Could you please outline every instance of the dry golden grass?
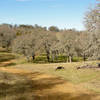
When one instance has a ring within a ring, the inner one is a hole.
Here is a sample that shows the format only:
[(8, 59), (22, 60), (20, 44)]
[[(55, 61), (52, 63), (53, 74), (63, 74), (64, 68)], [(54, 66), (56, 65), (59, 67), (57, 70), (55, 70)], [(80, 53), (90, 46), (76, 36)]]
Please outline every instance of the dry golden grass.
[[(6, 62), (0, 63), (0, 100), (100, 100), (100, 77), (99, 79), (100, 74), (100, 70), (98, 69), (83, 69), (77, 70), (76, 67), (83, 65), (85, 65), (81, 62), (73, 63), (61, 63), (43, 64), (37, 64), (27, 63), (21, 56), (21, 58), (13, 60), (9, 59)], [(85, 62), (92, 65), (96, 65), (99, 61), (92, 61), (88, 62)], [(60, 70), (56, 71), (55, 69), (59, 66), (64, 66), (65, 68), (64, 70)], [(3, 53), (1, 54), (6, 54), (7, 56), (7, 53)]]
[[(77, 70), (76, 67), (83, 65), (85, 64), (82, 62), (78, 62), (76, 63), (61, 63), (45, 64), (31, 64), (25, 63), (27, 64), (20, 64), (15, 66), (15, 68), (18, 68), (28, 70), (32, 72), (40, 72), (44, 73), (49, 74), (60, 77), (65, 80), (72, 82), (74, 84), (80, 84), (85, 87), (91, 90), (93, 90), (97, 92), (100, 92), (100, 83), (99, 85), (100, 79), (100, 70), (98, 69), (83, 69)], [(92, 65), (96, 65), (99, 61), (89, 61), (85, 63)], [(55, 70), (57, 66), (64, 66), (65, 68), (65, 70), (61, 70), (55, 71)], [(95, 85), (92, 83), (95, 82)], [(97, 82), (97, 86), (96, 84)]]
[(0, 68), (0, 80), (1, 78), (0, 85), (0, 99), (3, 100), (99, 100), (100, 98), (100, 96), (97, 94), (89, 91), (77, 85), (73, 85), (73, 84), (67, 81), (65, 81), (58, 77), (41, 73), (37, 72), (32, 72), (24, 70), (12, 68)]

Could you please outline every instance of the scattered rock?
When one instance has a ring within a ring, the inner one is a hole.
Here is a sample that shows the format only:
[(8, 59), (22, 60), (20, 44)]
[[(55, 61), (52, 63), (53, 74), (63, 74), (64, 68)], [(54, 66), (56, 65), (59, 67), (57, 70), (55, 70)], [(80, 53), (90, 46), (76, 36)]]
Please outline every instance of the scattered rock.
[(99, 68), (99, 65), (98, 67), (90, 65), (85, 65), (83, 66), (77, 67), (77, 69), (81, 69), (88, 68)]

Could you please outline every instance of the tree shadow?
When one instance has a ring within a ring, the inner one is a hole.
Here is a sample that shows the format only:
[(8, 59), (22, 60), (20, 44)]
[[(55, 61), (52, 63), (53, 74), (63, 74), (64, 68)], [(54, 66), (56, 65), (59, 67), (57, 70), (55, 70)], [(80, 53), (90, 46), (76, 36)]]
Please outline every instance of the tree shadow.
[(0, 67), (3, 67), (14, 66), (17, 64), (12, 62), (11, 62), (8, 62), (4, 63), (0, 63)]
[(3, 66), (6, 67), (11, 66), (15, 66), (17, 64), (12, 62), (10, 63), (9, 63)]
[[(74, 96), (74, 95), (70, 93), (66, 93), (56, 92), (56, 94), (53, 90), (52, 92), (43, 94), (42, 91), (47, 89), (51, 89), (55, 86), (60, 84), (64, 84), (62, 83), (66, 82), (56, 77), (46, 78), (42, 78), (37, 80), (33, 80), (30, 78), (25, 77), (29, 75), (29, 73), (27, 74), (22, 75), (6, 73), (2, 72), (0, 76), (0, 80), (2, 80), (2, 82), (0, 82), (0, 96), (1, 100), (93, 100), (91, 99), (97, 95), (91, 94), (80, 94), (76, 96)], [(41, 73), (35, 72), (36, 73), (31, 73), (32, 76), (35, 76), (31, 78), (34, 78), (39, 75), (43, 75)], [(37, 95), (37, 91), (39, 91), (39, 92)], [(11, 97), (13, 98), (10, 98)], [(5, 99), (2, 99), (3, 98)]]
[[(25, 76), (14, 74), (7, 73), (3, 73), (3, 75), (0, 75), (0, 80), (2, 80), (4, 81), (0, 82), (0, 97), (10, 96), (28, 93), (32, 93), (32, 91), (34, 92), (40, 90), (38, 91), (42, 91), (43, 89), (47, 89), (54, 88), (52, 87), (58, 84), (62, 84), (64, 82), (62, 81), (54, 81), (58, 79), (54, 78), (49, 78), (45, 79), (44, 77), (44, 79), (36, 80), (27, 79)], [(38, 73), (34, 73), (35, 77), (37, 75), (41, 75)], [(33, 73), (32, 74), (33, 76)]]
[(94, 100), (96, 99), (92, 99), (94, 98), (98, 95), (90, 94), (80, 94), (76, 96), (73, 95), (75, 94), (67, 93), (56, 92), (58, 93), (54, 93), (46, 95), (38, 96), (38, 95), (34, 97), (34, 100)]
[(2, 54), (4, 53), (0, 54), (0, 64), (2, 62), (9, 61), (16, 58), (15, 57), (15, 56), (11, 54)]

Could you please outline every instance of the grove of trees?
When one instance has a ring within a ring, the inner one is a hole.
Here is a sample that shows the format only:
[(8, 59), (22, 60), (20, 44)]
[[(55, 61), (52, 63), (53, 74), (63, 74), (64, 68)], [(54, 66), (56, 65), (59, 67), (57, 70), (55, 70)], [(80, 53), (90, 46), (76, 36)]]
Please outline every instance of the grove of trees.
[(75, 57), (79, 58), (81, 57), (84, 61), (87, 60), (99, 60), (100, 58), (100, 4), (98, 0), (98, 2), (94, 8), (90, 9), (87, 12), (84, 19), (84, 23), (86, 28), (86, 30), (82, 31), (78, 31), (74, 29), (67, 29), (61, 30), (55, 26), (52, 26), (47, 29), (46, 27), (42, 27), (37, 25), (31, 26), (33, 25), (17, 25), (1, 24), (0, 27), (0, 46), (4, 48), (9, 49), (13, 52), (15, 53), (22, 54), (26, 57), (29, 62), (31, 57), (33, 61), (34, 59), (35, 61), (36, 56), (45, 55), (48, 62), (53, 62), (59, 58), (59, 57), (63, 56), (66, 62), (72, 62)]

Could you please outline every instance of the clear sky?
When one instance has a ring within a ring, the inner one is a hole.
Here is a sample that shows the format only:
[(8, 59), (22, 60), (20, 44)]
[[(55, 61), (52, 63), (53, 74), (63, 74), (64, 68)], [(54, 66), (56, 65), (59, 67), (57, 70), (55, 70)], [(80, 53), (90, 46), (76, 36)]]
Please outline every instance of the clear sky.
[(73, 28), (77, 28), (75, 29), (80, 30), (84, 29), (83, 21), (84, 15), (87, 10), (89, 6), (95, 4), (95, 1), (97, 0), (0, 0), (0, 23), (18, 24), (30, 24), (32, 25), (37, 24), (42, 26), (46, 26), (48, 27), (52, 25), (56, 26), (60, 28), (68, 28), (66, 29)]

